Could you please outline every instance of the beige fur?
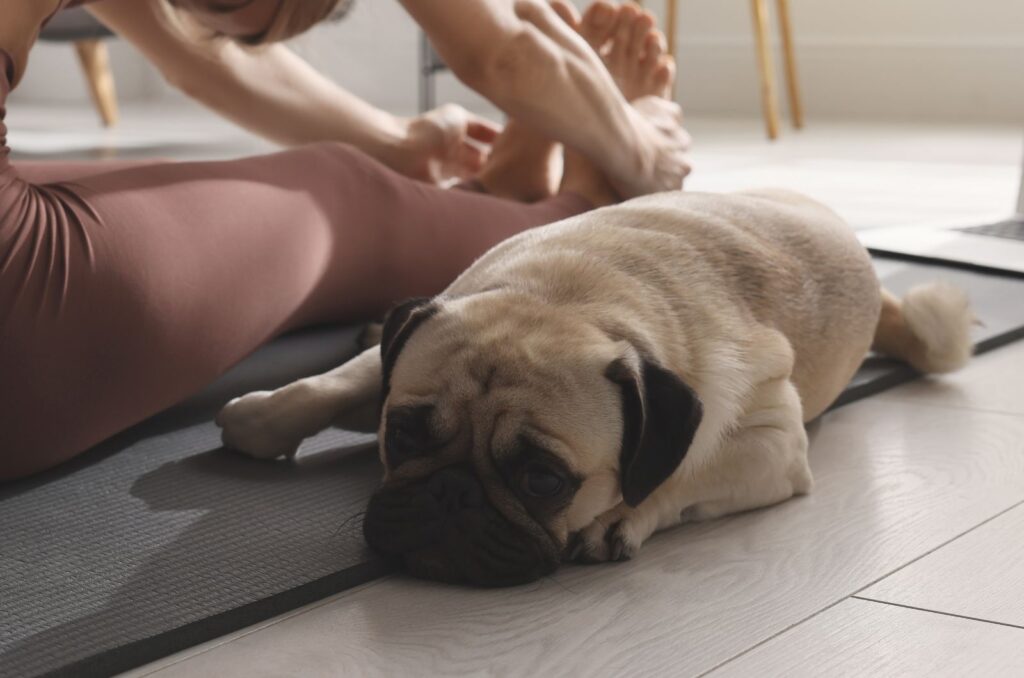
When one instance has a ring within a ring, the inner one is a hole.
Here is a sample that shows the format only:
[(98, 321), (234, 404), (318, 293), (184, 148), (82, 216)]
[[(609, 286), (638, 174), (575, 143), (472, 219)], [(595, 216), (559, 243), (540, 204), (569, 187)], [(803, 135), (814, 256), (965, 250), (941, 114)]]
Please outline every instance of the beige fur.
[(883, 289), (883, 308), (873, 348), (881, 352), (902, 359), (923, 373), (944, 373), (959, 369), (967, 363), (972, 352), (970, 328), (974, 320), (966, 295), (960, 290), (947, 284), (938, 283), (918, 286), (910, 290), (902, 301)]
[[(703, 519), (775, 503), (811, 489), (804, 423), (822, 413), (846, 386), (872, 344), (924, 370), (943, 371), (961, 366), (969, 354), (967, 301), (955, 290), (937, 287), (912, 292), (902, 304), (881, 291), (869, 258), (851, 231), (834, 212), (805, 197), (781, 191), (754, 191), (734, 194), (665, 193), (602, 209), (516, 236), (489, 251), (441, 295), (439, 312), (414, 333), (397, 360), (384, 413), (398, 405), (432, 404), (439, 437), (448, 442), (432, 456), (386, 472), (386, 483), (424, 476), (450, 463), (471, 461), (491, 499), (514, 524), (550, 535), (562, 547), (575, 532), (582, 538), (582, 560), (629, 557), (652, 532), (687, 519)], [(634, 509), (621, 502), (618, 475), (622, 432), (621, 395), (603, 371), (616, 358), (636, 361), (638, 355), (653, 359), (690, 385), (703, 403), (704, 416), (687, 456), (673, 475)], [(269, 393), (251, 394), (228, 404), (218, 418), (227, 445), (264, 458), (294, 453), (302, 439), (337, 421), (371, 425), (380, 389), (380, 355), (372, 348), (336, 370)], [(529, 431), (585, 480), (566, 510), (540, 518), (527, 512), (492, 468), (522, 431)]]

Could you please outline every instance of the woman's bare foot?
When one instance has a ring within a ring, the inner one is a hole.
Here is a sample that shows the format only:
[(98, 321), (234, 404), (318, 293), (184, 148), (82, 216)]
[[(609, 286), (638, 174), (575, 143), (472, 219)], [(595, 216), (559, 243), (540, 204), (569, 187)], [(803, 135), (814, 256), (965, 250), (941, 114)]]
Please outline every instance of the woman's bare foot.
[(563, 158), (562, 145), (551, 142), (513, 119), (495, 142), (488, 161), (478, 178), (488, 194), (522, 202), (533, 202), (549, 197), (555, 193), (571, 192), (581, 196), (596, 207), (617, 203), (621, 200), (601, 171), (582, 155), (566, 149)]
[[(634, 103), (634, 110), (657, 128), (680, 123), (673, 113), (679, 106), (668, 101), (674, 80), (675, 71), (673, 59), (664, 54), (665, 37), (657, 28), (653, 15), (631, 4), (617, 6), (603, 0), (596, 0), (581, 17), (567, 0), (551, 0), (551, 5), (557, 14), (583, 37), (600, 56), (626, 99)], [(597, 207), (620, 202), (621, 198), (603, 172), (583, 156), (566, 148), (564, 156), (564, 173), (560, 191), (570, 191), (582, 195)]]
[(565, 149), (564, 156), (564, 167), (562, 181), (559, 188), (559, 193), (574, 193), (581, 196), (596, 208), (621, 202), (622, 198), (614, 189), (604, 174), (592, 162), (582, 155), (569, 149)]
[(621, 200), (602, 173), (591, 162), (581, 155), (566, 149), (563, 157), (562, 146), (545, 139), (517, 121), (510, 121), (494, 146), (487, 164), (478, 179), (490, 195), (525, 202), (533, 202), (549, 197), (555, 193), (571, 192), (581, 196), (596, 207), (617, 203)]
[(499, 197), (529, 203), (551, 196), (557, 188), (561, 174), (561, 146), (516, 120), (510, 120), (492, 146), (489, 158), (477, 178), (488, 194)]
[[(616, 6), (604, 0), (596, 0), (581, 18), (575, 8), (565, 0), (551, 0), (550, 5), (563, 21), (579, 33), (600, 56), (626, 99), (634, 103), (634, 112), (648, 125), (669, 138), (679, 137), (686, 146), (689, 140), (679, 126), (678, 105), (668, 101), (675, 76), (674, 61), (664, 53), (665, 37), (656, 27), (653, 15), (631, 4)], [(493, 145), (490, 158), (477, 179), (491, 195), (524, 202), (533, 202), (551, 196), (556, 191), (571, 191), (584, 196), (596, 206), (609, 204), (620, 199), (602, 173), (585, 158), (566, 150), (562, 164), (563, 178), (559, 185), (560, 146), (513, 119)]]
[[(638, 98), (630, 107), (625, 100), (615, 101), (602, 96), (604, 102), (601, 116), (607, 142), (603, 147), (597, 143), (588, 144), (588, 153), (607, 175), (618, 192), (625, 197), (633, 197), (659, 191), (679, 189), (690, 170), (687, 155), (691, 140), (682, 125), (682, 111), (678, 104), (669, 99), (648, 95)], [(583, 69), (593, 69), (603, 62), (582, 38), (567, 31), (564, 20), (556, 16), (557, 5), (553, 8), (535, 0), (515, 0), (514, 7), (517, 18), (529, 24), (556, 47), (572, 55)], [(595, 81), (601, 79), (601, 74), (595, 74)]]
[(675, 75), (675, 64), (673, 59), (665, 53), (665, 36), (656, 26), (656, 20), (652, 14), (632, 4), (613, 5), (603, 0), (597, 0), (587, 8), (577, 28), (581, 35), (601, 57), (626, 99), (632, 101), (647, 96), (670, 97)]

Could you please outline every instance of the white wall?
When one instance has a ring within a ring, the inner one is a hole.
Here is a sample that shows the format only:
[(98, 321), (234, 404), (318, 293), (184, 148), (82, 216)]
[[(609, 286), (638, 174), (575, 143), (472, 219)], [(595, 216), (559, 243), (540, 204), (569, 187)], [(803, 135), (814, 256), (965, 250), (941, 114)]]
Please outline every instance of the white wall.
[[(800, 75), (808, 117), (872, 118), (1024, 123), (1024, 0), (790, 0), (790, 12), (796, 39)], [(694, 112), (755, 112), (758, 106), (749, 3), (742, 0), (680, 0), (680, 95)]]
[[(11, 96), (12, 104), (21, 101), (56, 102), (78, 102), (87, 100), (88, 92), (72, 46), (64, 43), (39, 42), (31, 52), (25, 77)], [(131, 100), (152, 98), (159, 95), (158, 75), (133, 49), (122, 41), (110, 41), (111, 63), (120, 98)]]
[[(1024, 123), (1024, 0), (790, 0), (805, 106), (809, 118), (864, 118), (978, 122)], [(340, 24), (323, 27), (296, 41), (295, 48), (318, 67), (355, 92), (396, 112), (410, 112), (416, 107), (417, 29), (394, 0), (359, 0), (350, 17)], [(751, 31), (750, 6), (746, 0), (679, 0), (679, 97), (691, 113), (721, 115), (756, 115), (760, 111)], [(42, 45), (34, 53), (25, 82), (14, 97), (46, 101), (79, 100), (86, 95), (69, 47)], [(121, 97), (128, 99), (173, 98), (156, 73), (140, 61), (125, 44), (114, 44), (113, 59)], [(440, 78), (439, 98), (471, 103), (477, 101), (448, 75)], [(651, 0), (652, 8), (660, 12), (664, 0)]]

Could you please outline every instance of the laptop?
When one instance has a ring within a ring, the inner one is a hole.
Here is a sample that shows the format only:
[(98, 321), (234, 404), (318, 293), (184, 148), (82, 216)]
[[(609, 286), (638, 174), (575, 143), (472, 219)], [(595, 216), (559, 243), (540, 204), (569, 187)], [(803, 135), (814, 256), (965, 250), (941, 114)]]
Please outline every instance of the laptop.
[(907, 227), (885, 227), (857, 232), (861, 242), (872, 252), (917, 260), (940, 262), (977, 269), (1024, 274), (1024, 162), (1022, 162), (1020, 187), (1015, 214), (997, 223), (937, 228)]

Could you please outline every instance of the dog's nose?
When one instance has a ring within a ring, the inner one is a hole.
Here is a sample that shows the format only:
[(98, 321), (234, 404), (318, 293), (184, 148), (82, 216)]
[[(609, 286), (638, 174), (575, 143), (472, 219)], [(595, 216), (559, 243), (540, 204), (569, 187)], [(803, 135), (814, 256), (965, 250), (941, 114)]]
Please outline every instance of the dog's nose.
[(434, 474), (428, 484), (428, 490), (449, 515), (468, 508), (479, 508), (483, 502), (483, 489), (476, 477), (467, 467), (447, 467)]

